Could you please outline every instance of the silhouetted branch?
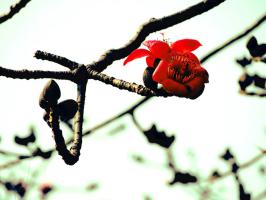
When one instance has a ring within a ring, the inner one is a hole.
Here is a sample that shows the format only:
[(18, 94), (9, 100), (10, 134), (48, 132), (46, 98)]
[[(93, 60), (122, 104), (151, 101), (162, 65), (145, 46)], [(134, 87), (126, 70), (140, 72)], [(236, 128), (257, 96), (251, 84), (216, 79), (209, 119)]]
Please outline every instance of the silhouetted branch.
[(11, 6), (9, 11), (7, 13), (0, 15), (0, 24), (10, 19), (16, 14), (31, 1), (29, 0), (21, 0), (16, 4)]
[(228, 46), (232, 44), (238, 40), (242, 38), (248, 34), (256, 28), (260, 26), (265, 20), (266, 19), (266, 15), (265, 15), (261, 18), (255, 23), (247, 29), (242, 32), (228, 41), (223, 44), (214, 50), (212, 51), (201, 59), (201, 62), (204, 62), (215, 54), (219, 52)]
[(1, 67), (0, 68), (0, 76), (4, 76), (8, 78), (21, 79), (27, 79), (27, 80), (31, 79), (35, 79), (50, 78), (55, 79), (72, 80), (73, 82), (73, 77), (74, 77), (72, 72), (64, 71), (59, 72), (55, 71), (50, 71), (32, 70), (33, 71), (24, 69), (22, 70), (14, 70)]
[(50, 61), (58, 64), (68, 68), (71, 70), (77, 69), (80, 64), (76, 62), (70, 60), (64, 57), (56, 55), (46, 52), (38, 50), (37, 52), (36, 50), (34, 57), (38, 59)]
[[(242, 164), (239, 164), (239, 170), (243, 170), (243, 169), (247, 168), (260, 160), (264, 157), (265, 157), (266, 153), (266, 151), (262, 151), (262, 153), (261, 153), (256, 156), (252, 158), (246, 162)], [(213, 176), (209, 177), (208, 181), (214, 181), (224, 178), (233, 174), (232, 170), (228, 170), (228, 171), (223, 173), (219, 173), (219, 176)]]
[(87, 65), (92, 69), (100, 72), (104, 70), (116, 60), (122, 59), (130, 54), (134, 50), (138, 48), (148, 35), (154, 32), (165, 29), (185, 21), (191, 18), (206, 12), (224, 2), (226, 0), (205, 0), (191, 7), (168, 16), (163, 17), (158, 19), (153, 18), (149, 21), (141, 26), (136, 35), (123, 47), (116, 49), (112, 49), (106, 52), (101, 56), (99, 60), (91, 64)]

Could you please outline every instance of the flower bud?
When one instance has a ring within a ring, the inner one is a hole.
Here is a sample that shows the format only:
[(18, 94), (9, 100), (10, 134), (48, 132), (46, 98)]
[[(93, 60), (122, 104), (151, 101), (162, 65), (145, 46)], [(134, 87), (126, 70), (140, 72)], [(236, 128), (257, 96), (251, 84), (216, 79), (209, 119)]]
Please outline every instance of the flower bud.
[(155, 69), (151, 67), (147, 67), (144, 72), (143, 75), (143, 81), (145, 86), (151, 89), (156, 90), (157, 88), (157, 84), (158, 86), (157, 82), (156, 82), (152, 79), (152, 75)]
[(60, 98), (61, 94), (60, 89), (57, 83), (53, 80), (49, 80), (44, 87), (40, 95), (39, 100), (39, 104), (41, 108), (46, 109), (51, 106), (57, 104), (57, 100)]
[(63, 101), (58, 104), (58, 110), (60, 118), (63, 121), (67, 121), (73, 118), (75, 115), (78, 109), (78, 105), (76, 101), (71, 99), (69, 99), (64, 101)]

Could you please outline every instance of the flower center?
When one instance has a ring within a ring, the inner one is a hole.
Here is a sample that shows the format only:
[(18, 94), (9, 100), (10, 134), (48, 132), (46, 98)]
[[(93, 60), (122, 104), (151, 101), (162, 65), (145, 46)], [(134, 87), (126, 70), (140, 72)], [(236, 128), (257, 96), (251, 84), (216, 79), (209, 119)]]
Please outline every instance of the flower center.
[(167, 74), (168, 78), (169, 78), (181, 83), (185, 83), (193, 78), (194, 78), (193, 67), (194, 66), (192, 61), (185, 55), (174, 55), (172, 56), (171, 56), (168, 68), (168, 72)]

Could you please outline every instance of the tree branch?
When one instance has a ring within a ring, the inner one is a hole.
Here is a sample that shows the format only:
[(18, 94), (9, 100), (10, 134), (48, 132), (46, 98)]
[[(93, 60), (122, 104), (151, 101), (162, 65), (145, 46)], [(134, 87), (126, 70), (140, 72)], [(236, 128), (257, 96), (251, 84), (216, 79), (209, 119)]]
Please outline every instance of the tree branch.
[(16, 4), (11, 6), (9, 11), (8, 12), (1, 15), (0, 16), (0, 24), (10, 19), (16, 14), (31, 1), (29, 0), (22, 0), (20, 1)]
[(4, 76), (8, 78), (19, 79), (28, 79), (26, 80), (33, 79), (37, 79), (48, 78), (57, 79), (72, 80), (73, 82), (74, 77), (72, 72), (64, 71), (59, 72), (55, 71), (51, 71), (31, 70), (24, 69), (22, 70), (14, 70), (1, 67), (0, 68), (0, 76)]
[(47, 60), (58, 64), (68, 68), (68, 69), (72, 70), (77, 69), (80, 64), (76, 62), (70, 60), (64, 57), (56, 55), (46, 52), (38, 50), (39, 51), (36, 51), (34, 56), (36, 59)]
[(257, 22), (250, 26), (250, 27), (239, 34), (226, 42), (212, 51), (201, 59), (201, 62), (204, 62), (214, 55), (222, 50), (228, 46), (232, 44), (238, 40), (242, 38), (248, 34), (256, 28), (260, 26), (265, 20), (266, 19), (266, 15), (265, 15), (261, 18), (257, 21)]
[(101, 56), (99, 60), (91, 64), (87, 65), (92, 69), (100, 72), (104, 70), (116, 60), (122, 59), (130, 54), (133, 50), (137, 49), (149, 34), (160, 30), (165, 29), (185, 21), (191, 18), (206, 12), (224, 2), (226, 0), (206, 0), (204, 1), (184, 10), (168, 16), (161, 18), (157, 19), (153, 18), (149, 21), (141, 26), (136, 35), (123, 47), (116, 49), (112, 49), (108, 51)]

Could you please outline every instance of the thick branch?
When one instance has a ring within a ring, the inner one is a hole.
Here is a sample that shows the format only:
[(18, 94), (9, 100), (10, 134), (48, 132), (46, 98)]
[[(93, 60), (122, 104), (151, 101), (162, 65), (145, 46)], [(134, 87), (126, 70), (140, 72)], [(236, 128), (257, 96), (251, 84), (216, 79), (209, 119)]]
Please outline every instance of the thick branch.
[(148, 22), (142, 25), (140, 29), (137, 32), (136, 36), (133, 37), (128, 44), (118, 49), (112, 49), (103, 54), (97, 62), (88, 65), (92, 69), (100, 72), (106, 69), (108, 65), (110, 65), (116, 60), (122, 59), (130, 54), (133, 50), (137, 49), (149, 34), (160, 30), (168, 28), (174, 25), (178, 24), (203, 13), (217, 6), (226, 0), (206, 0), (182, 11), (176, 13), (162, 18), (157, 19), (153, 18)]
[(74, 77), (72, 72), (63, 71), (59, 72), (53, 71), (48, 71), (34, 70), (32, 71), (24, 69), (22, 70), (16, 70), (8, 69), (1, 67), (0, 68), (0, 76), (4, 76), (8, 78), (21, 79), (28, 79), (26, 80), (33, 79), (40, 79), (45, 78), (60, 79), (69, 80), (73, 80)]
[(141, 85), (135, 84), (137, 83), (132, 83), (112, 77), (88, 68), (87, 70), (89, 74), (89, 78), (96, 80), (98, 80), (107, 84), (109, 84), (120, 89), (126, 90), (139, 94), (143, 96), (162, 96), (164, 97), (171, 96), (173, 95), (166, 92), (163, 90), (152, 90), (148, 88)]
[(29, 0), (22, 0), (20, 1), (16, 4), (11, 6), (9, 11), (7, 13), (0, 15), (0, 24), (10, 19), (16, 14), (31, 1)]
[(263, 16), (263, 17), (259, 19), (256, 23), (252, 25), (247, 29), (242, 32), (236, 36), (224, 43), (220, 46), (216, 48), (216, 49), (212, 51), (200, 60), (202, 61), (200, 62), (204, 62), (214, 55), (222, 50), (232, 44), (238, 40), (242, 38), (248, 34), (263, 23), (266, 19), (266, 15)]

